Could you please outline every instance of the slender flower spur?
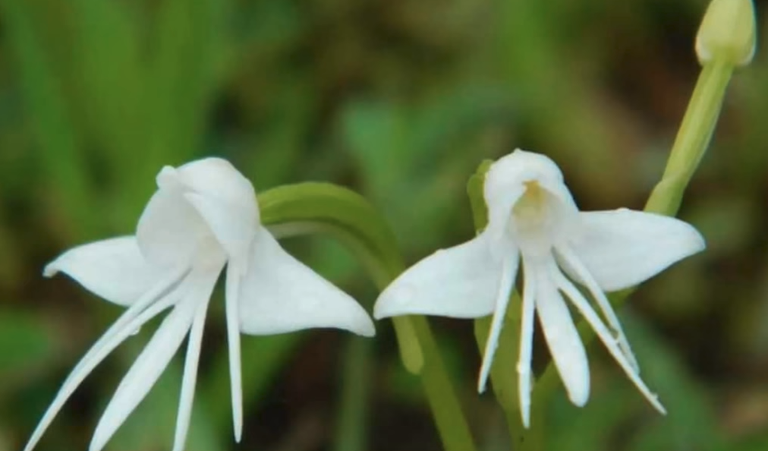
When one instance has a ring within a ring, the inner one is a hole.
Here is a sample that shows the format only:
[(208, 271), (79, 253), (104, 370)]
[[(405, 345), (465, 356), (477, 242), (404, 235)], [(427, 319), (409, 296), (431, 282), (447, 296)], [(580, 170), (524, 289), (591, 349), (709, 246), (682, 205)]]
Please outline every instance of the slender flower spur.
[[(382, 293), (374, 308), (374, 318), (411, 314), (424, 314), (473, 319), (494, 313), (479, 378), (478, 391), (484, 390), (518, 268), (522, 260), (523, 291), (519, 359), (519, 394), (523, 424), (529, 426), (532, 345), (535, 311), (570, 400), (581, 407), (588, 401), (590, 385), (587, 357), (563, 294), (586, 320), (631, 380), (656, 409), (664, 413), (664, 408), (639, 377), (638, 365), (605, 293), (633, 286), (651, 277), (680, 259), (705, 249), (704, 239), (692, 226), (674, 218), (624, 209), (608, 211), (579, 212), (556, 164), (546, 156), (517, 149), (490, 166), (484, 184), (484, 195), (489, 214), (488, 227), (472, 241), (433, 254), (406, 271)], [(574, 281), (586, 288), (606, 319), (601, 319)]]
[(281, 333), (316, 327), (329, 327), (345, 329), (364, 336), (374, 336), (372, 320), (358, 303), (285, 252), (261, 224), (254, 190), (250, 182), (225, 160), (209, 157), (180, 166), (163, 168), (157, 177), (158, 190), (154, 193), (139, 220), (136, 235), (120, 237), (79, 246), (64, 253), (44, 269), (46, 277), (62, 271), (94, 293), (114, 303), (128, 308), (84, 356), (65, 381), (28, 442), (25, 451), (32, 450), (65, 402), (88, 374), (113, 350), (148, 321), (166, 309), (171, 310), (121, 382), (97, 425), (89, 451), (100, 451), (151, 388), (189, 333), (173, 451), (183, 450), (190, 421), (197, 369), (204, 323), (210, 297), (221, 271), (227, 266), (225, 288), (231, 386), (235, 439), (240, 440), (242, 428), (242, 410), (240, 332), (257, 335)]

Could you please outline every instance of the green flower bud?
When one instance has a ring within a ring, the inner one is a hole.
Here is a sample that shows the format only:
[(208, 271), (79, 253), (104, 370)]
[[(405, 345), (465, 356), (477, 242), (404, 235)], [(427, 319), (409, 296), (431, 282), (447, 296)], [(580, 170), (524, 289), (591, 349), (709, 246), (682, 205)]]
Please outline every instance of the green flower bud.
[(746, 65), (751, 61), (755, 51), (756, 29), (754, 6), (752, 0), (712, 0), (707, 9), (697, 34), (695, 49), (701, 65), (717, 60), (728, 62), (736, 66)]

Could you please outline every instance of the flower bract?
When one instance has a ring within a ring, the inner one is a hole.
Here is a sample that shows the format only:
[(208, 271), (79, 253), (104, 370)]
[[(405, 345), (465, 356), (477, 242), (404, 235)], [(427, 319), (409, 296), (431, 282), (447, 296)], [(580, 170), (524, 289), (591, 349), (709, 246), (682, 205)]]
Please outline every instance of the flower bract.
[(530, 421), (531, 366), (534, 320), (537, 316), (554, 362), (572, 402), (581, 407), (588, 400), (590, 388), (589, 371), (585, 349), (572, 318), (572, 310), (578, 312), (588, 323), (630, 379), (654, 407), (663, 413), (664, 408), (640, 377), (638, 365), (617, 317), (605, 293), (637, 285), (681, 259), (704, 249), (704, 239), (691, 225), (673, 218), (625, 209), (589, 212), (579, 211), (556, 164), (546, 156), (517, 149), (493, 164), (485, 175), (484, 194), (489, 218), (488, 225), (477, 237), (466, 243), (434, 253), (407, 270), (381, 294), (374, 308), (374, 318), (413, 314), (438, 315), (459, 318), (475, 318), (493, 314), (478, 382), (478, 391), (484, 391), (512, 290), (518, 277), (522, 276), (522, 305), (518, 365), (520, 410), (525, 427)]
[(186, 337), (187, 346), (173, 451), (183, 450), (190, 421), (198, 363), (205, 320), (212, 291), (225, 265), (226, 317), (235, 439), (240, 440), (242, 428), (242, 407), (240, 333), (258, 335), (284, 333), (309, 328), (325, 327), (345, 329), (364, 336), (374, 336), (374, 328), (370, 317), (356, 301), (284, 251), (266, 228), (261, 225), (256, 197), (252, 184), (224, 159), (209, 158), (192, 162), (176, 168), (164, 167), (157, 177), (158, 189), (150, 199), (139, 220), (135, 236), (125, 236), (87, 244), (71, 249), (46, 266), (44, 273), (47, 277), (63, 271), (93, 293), (127, 309), (90, 349), (67, 377), (27, 444), (25, 451), (31, 451), (68, 398), (90, 372), (121, 343), (161, 312), (170, 310), (153, 336), (122, 380), (100, 419), (91, 442), (90, 451), (100, 451), (155, 383)]

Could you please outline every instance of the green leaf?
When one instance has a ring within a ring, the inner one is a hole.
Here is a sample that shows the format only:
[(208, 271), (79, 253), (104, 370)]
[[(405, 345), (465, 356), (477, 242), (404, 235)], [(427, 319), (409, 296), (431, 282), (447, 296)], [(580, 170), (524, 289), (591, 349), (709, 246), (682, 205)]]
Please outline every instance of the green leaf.
[(200, 147), (204, 133), (204, 127), (214, 94), (224, 73), (224, 50), (226, 22), (229, 12), (230, 2), (213, 0), (198, 1), (186, 0), (163, 0), (158, 9), (151, 41), (154, 50), (150, 60), (149, 81), (149, 101), (152, 126), (150, 133), (150, 153), (152, 161), (160, 163), (148, 165), (153, 172), (160, 165), (186, 156)]
[(7, 29), (8, 39), (16, 60), (18, 69), (18, 79), (24, 99), (27, 118), (30, 124), (40, 151), (39, 156), (43, 170), (49, 180), (46, 185), (53, 200), (50, 204), (67, 233), (75, 239), (93, 236), (97, 224), (92, 193), (81, 145), (81, 138), (75, 126), (65, 94), (65, 85), (57, 75), (51, 49), (45, 47), (43, 38), (39, 32), (45, 26), (34, 13), (34, 3), (23, 0), (1, 0), (0, 5)]

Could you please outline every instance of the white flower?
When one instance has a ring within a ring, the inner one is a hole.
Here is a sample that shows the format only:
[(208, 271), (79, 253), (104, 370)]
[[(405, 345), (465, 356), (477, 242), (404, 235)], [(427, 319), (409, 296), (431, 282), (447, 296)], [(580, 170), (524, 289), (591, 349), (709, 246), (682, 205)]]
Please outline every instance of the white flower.
[[(374, 308), (374, 318), (411, 314), (424, 314), (463, 318), (477, 318), (494, 313), (479, 378), (478, 391), (484, 390), (518, 268), (522, 259), (523, 289), (520, 349), (518, 365), (521, 412), (524, 425), (529, 425), (532, 338), (536, 311), (553, 359), (572, 402), (580, 407), (587, 402), (590, 387), (587, 357), (563, 294), (590, 325), (632, 381), (656, 409), (663, 413), (664, 409), (640, 378), (638, 366), (605, 292), (618, 290), (639, 284), (679, 260), (704, 249), (704, 240), (692, 226), (674, 218), (624, 209), (609, 211), (579, 212), (558, 168), (552, 160), (540, 154), (517, 150), (493, 164), (486, 175), (484, 193), (489, 215), (488, 227), (473, 240), (450, 249), (438, 251), (406, 271), (382, 293)], [(608, 327), (581, 292), (563, 273), (586, 288), (605, 317)]]
[(100, 451), (151, 388), (189, 333), (174, 443), (174, 451), (183, 450), (190, 419), (203, 327), (211, 293), (222, 270), (227, 265), (225, 292), (235, 439), (240, 440), (242, 428), (242, 410), (240, 332), (257, 335), (281, 333), (316, 327), (335, 327), (371, 337), (375, 332), (371, 319), (358, 303), (285, 252), (260, 222), (258, 206), (252, 185), (226, 160), (210, 158), (189, 163), (178, 168), (164, 167), (157, 177), (158, 188), (139, 219), (136, 236), (126, 236), (83, 245), (69, 250), (47, 266), (44, 273), (47, 277), (63, 271), (93, 293), (128, 308), (84, 356), (65, 381), (28, 442), (25, 451), (31, 450), (69, 397), (83, 380), (110, 352), (152, 318), (167, 308), (171, 310), (121, 382), (97, 425), (89, 451)]

